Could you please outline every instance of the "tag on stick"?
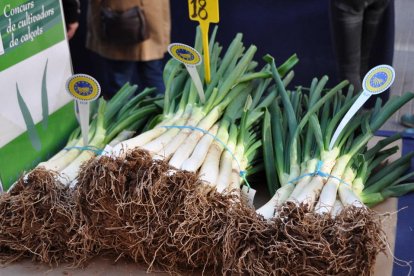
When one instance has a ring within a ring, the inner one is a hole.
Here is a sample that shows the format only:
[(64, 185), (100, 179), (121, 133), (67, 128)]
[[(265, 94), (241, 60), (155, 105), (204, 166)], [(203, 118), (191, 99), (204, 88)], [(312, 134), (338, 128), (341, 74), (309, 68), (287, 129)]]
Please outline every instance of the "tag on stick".
[(332, 137), (329, 147), (330, 151), (331, 150), (339, 136), (342, 131), (355, 114), (372, 95), (376, 95), (381, 93), (385, 91), (393, 84), (395, 77), (395, 71), (391, 66), (387, 65), (380, 65), (371, 69), (365, 76), (362, 83), (363, 89), (362, 93), (348, 111), (338, 126), (335, 132)]
[(168, 46), (168, 51), (173, 58), (184, 64), (191, 77), (199, 95), (201, 102), (205, 104), (205, 96), (202, 83), (200, 77), (196, 68), (196, 66), (200, 64), (202, 60), (200, 54), (193, 48), (187, 45), (179, 43), (173, 43)]
[(78, 108), (79, 113), (77, 117), (81, 127), (81, 131), (83, 140), (83, 146), (88, 146), (89, 120), (89, 102), (95, 100), (99, 97), (101, 90), (100, 86), (96, 79), (88, 75), (82, 74), (77, 74), (69, 78), (66, 83), (66, 89), (68, 92), (74, 99)]
[(248, 186), (243, 185), (241, 192), (242, 196), (244, 200), (249, 206), (253, 207), (254, 199), (256, 192), (256, 190), (252, 188), (246, 187)]

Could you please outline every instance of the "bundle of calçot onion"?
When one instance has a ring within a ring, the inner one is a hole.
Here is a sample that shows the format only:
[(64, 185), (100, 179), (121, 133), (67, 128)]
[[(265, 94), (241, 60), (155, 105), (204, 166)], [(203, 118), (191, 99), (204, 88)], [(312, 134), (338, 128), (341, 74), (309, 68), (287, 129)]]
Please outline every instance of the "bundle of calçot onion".
[(125, 84), (114, 98), (108, 101), (99, 98), (98, 105), (92, 111), (89, 135), (89, 144), (86, 148), (82, 143), (82, 139), (79, 128), (73, 131), (63, 149), (47, 161), (40, 164), (13, 184), (9, 191), (0, 196), (0, 207), (2, 214), (2, 218), (0, 222), (0, 261), (9, 262), (29, 257), (34, 260), (51, 264), (62, 262), (68, 262), (80, 263), (88, 259), (90, 251), (96, 251), (96, 245), (88, 235), (88, 226), (75, 201), (72, 190), (68, 187), (75, 182), (79, 168), (83, 162), (94, 157), (106, 143), (118, 143), (144, 128), (148, 121), (162, 110), (157, 106), (163, 97), (149, 97), (155, 89), (146, 89), (138, 95), (134, 96), (137, 86)]
[[(126, 255), (135, 260), (173, 272), (203, 268), (220, 270), (222, 266), (222, 251), (226, 228), (231, 225), (233, 212), (246, 212), (241, 206), (247, 206), (240, 186), (246, 175), (257, 171), (257, 157), (261, 146), (260, 123), (265, 109), (276, 99), (276, 88), (270, 85), (272, 74), (268, 65), (258, 72), (254, 71), (257, 63), (252, 59), (257, 47), (251, 46), (245, 51), (241, 41), (242, 35), (237, 35), (222, 58), (220, 57), (221, 47), (213, 38), (210, 45), (212, 78), (210, 83), (204, 86), (206, 102), (201, 102), (189, 76), (182, 65), (173, 60), (169, 61), (164, 72), (166, 87), (164, 114), (154, 128), (116, 146), (112, 155), (99, 157), (85, 165), (79, 176), (76, 191), (84, 213), (92, 222), (91, 233), (98, 241), (102, 250), (112, 249), (120, 255)], [(288, 73), (298, 60), (293, 56), (278, 69), (279, 74), (285, 77), (284, 86), (292, 79), (293, 73)], [(197, 38), (196, 49), (201, 45)]]
[(138, 87), (127, 83), (118, 91), (112, 99), (105, 101), (102, 97), (98, 101), (98, 105), (96, 114), (90, 124), (89, 137), (88, 145), (85, 147), (80, 133), (79, 128), (73, 132), (65, 147), (48, 161), (40, 163), (37, 167), (43, 167), (47, 169), (59, 172), (62, 183), (73, 186), (77, 183), (75, 181), (82, 163), (94, 157), (101, 152), (106, 144), (113, 145), (129, 138), (136, 133), (141, 133), (145, 128), (145, 124), (161, 112), (160, 106), (163, 101), (163, 96), (151, 97), (151, 95), (156, 89), (149, 88), (145, 89), (138, 94), (134, 96)]
[[(272, 59), (268, 59), (272, 66), (274, 76), (278, 85), (279, 97), (265, 114), (263, 124), (263, 142), (264, 158), (269, 188), (273, 196), (267, 204), (256, 210), (257, 216), (236, 218), (237, 223), (245, 227), (228, 228), (228, 243), (230, 251), (226, 260), (224, 270), (238, 273), (267, 274), (271, 271), (277, 275), (371, 275), (377, 253), (386, 249), (386, 240), (381, 228), (379, 217), (365, 206), (365, 202), (370, 205), (377, 203), (391, 196), (399, 196), (413, 190), (413, 183), (405, 183), (413, 174), (404, 175), (414, 154), (409, 154), (388, 165), (381, 163), (397, 149), (382, 149), (400, 137), (398, 135), (386, 139), (371, 149), (366, 148), (367, 143), (386, 120), (401, 107), (414, 97), (413, 93), (407, 93), (400, 97), (394, 97), (382, 107), (379, 100), (373, 110), (359, 113), (346, 127), (332, 149), (328, 148), (333, 131), (355, 100), (351, 86), (347, 94), (342, 93), (348, 82), (343, 82), (322, 94), (328, 78), (324, 77), (319, 81), (314, 79), (308, 93), (304, 93), (301, 87), (294, 91), (285, 91)], [(381, 171), (374, 173), (380, 165)]]

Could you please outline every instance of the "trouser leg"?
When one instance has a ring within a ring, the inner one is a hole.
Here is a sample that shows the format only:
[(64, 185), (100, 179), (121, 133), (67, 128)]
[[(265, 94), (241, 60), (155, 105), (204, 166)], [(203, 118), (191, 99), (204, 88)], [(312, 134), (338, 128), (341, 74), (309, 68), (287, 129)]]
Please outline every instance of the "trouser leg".
[(156, 94), (164, 94), (165, 90), (165, 86), (163, 80), (163, 63), (162, 58), (158, 60), (154, 60), (142, 62), (137, 62), (137, 74), (139, 79), (140, 91), (146, 87), (154, 87), (157, 89)]
[[(386, 9), (392, 8), (390, 5), (390, 0), (373, 0), (367, 7), (364, 14), (364, 20), (362, 36), (361, 61), (361, 78), (373, 67), (384, 63), (385, 62), (377, 57), (381, 57), (381, 54), (376, 51), (385, 51), (384, 44), (389, 43), (386, 41), (378, 42), (378, 37), (385, 36), (384, 32), (387, 32), (386, 26), (384, 26), (385, 15), (390, 15), (391, 13)], [(379, 95), (370, 99), (365, 105), (365, 107), (370, 108), (374, 107), (375, 103), (378, 98), (382, 99), (383, 103), (387, 101), (389, 97), (389, 89)], [(392, 21), (388, 21), (389, 25), (393, 23)], [(381, 45), (375, 44), (376, 43), (381, 43)]]
[(104, 76), (106, 80), (107, 86), (102, 88), (102, 92), (105, 98), (109, 99), (113, 97), (126, 82), (131, 82), (134, 71), (134, 61), (124, 61), (114, 60), (103, 58), (105, 66), (105, 76)]
[[(361, 74), (362, 78), (368, 71), (369, 69), (369, 64), (371, 53), (371, 51), (375, 50), (374, 43), (377, 35), (381, 30), (378, 29), (383, 18), (384, 13), (389, 4), (389, 0), (376, 0), (371, 3), (367, 7), (364, 13), (363, 27), (362, 32), (361, 55)], [(379, 65), (378, 63), (374, 65)]]
[(352, 85), (354, 85), (356, 93), (357, 92), (361, 91), (361, 73), (360, 69), (361, 59), (361, 50), (363, 22), (363, 15), (366, 2), (362, 0), (331, 0), (330, 6), (331, 16), (332, 31), (334, 43), (334, 48), (338, 65), (339, 77), (342, 79), (348, 79)]

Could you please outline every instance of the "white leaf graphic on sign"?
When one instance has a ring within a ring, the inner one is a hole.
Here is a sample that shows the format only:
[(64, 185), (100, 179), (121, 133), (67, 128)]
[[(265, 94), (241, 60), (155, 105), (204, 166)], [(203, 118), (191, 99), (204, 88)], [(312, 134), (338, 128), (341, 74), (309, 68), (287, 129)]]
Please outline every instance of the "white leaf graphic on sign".
[(5, 51), (4, 50), (2, 39), (2, 36), (0, 31), (0, 55), (3, 55)]

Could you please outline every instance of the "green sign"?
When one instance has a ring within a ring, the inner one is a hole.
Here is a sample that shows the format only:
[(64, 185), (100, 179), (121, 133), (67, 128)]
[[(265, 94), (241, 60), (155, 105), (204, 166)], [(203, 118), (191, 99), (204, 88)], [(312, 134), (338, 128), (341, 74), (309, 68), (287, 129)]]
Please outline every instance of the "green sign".
[(60, 1), (54, 0), (44, 0), (16, 1), (0, 1), (0, 71), (2, 71), (40, 52), (65, 39), (64, 28), (60, 5)]
[(69, 47), (66, 40), (64, 19), (60, 0), (0, 0), (0, 137), (0, 183), (7, 189), (23, 172), (33, 168), (38, 163), (46, 159), (65, 143), (68, 135), (76, 125), (76, 121), (73, 111), (73, 104), (69, 103), (71, 99), (65, 90), (65, 82), (72, 74), (72, 68)]

